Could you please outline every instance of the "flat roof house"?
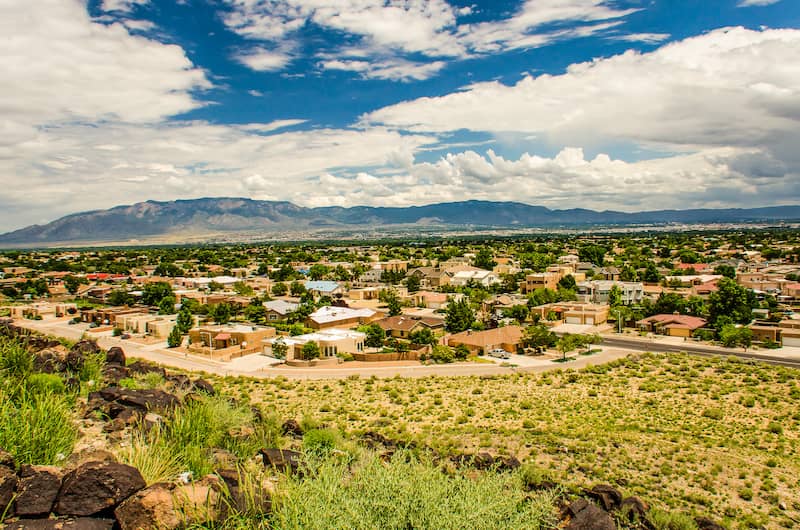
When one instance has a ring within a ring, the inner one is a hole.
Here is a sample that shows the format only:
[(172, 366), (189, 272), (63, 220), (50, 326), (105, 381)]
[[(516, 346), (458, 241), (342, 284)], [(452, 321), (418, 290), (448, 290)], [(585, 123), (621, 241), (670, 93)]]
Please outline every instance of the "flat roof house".
[(364, 351), (365, 333), (339, 328), (332, 328), (302, 335), (273, 337), (262, 340), (263, 350), (264, 355), (272, 355), (272, 345), (278, 341), (282, 341), (288, 348), (286, 356), (286, 361), (302, 360), (302, 347), (309, 342), (315, 342), (319, 346), (321, 357), (326, 358), (335, 358), (338, 353), (360, 353)]
[(323, 306), (309, 315), (306, 321), (306, 325), (312, 329), (343, 328), (351, 328), (360, 325), (370, 323), (381, 318), (383, 314), (368, 308), (355, 309), (346, 307)]

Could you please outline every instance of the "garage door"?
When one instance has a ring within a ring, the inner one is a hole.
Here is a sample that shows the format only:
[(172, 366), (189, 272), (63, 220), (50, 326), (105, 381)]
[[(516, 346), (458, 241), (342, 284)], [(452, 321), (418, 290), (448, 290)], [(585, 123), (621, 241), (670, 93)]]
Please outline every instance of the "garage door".
[(792, 347), (800, 347), (800, 338), (791, 337), (784, 337), (782, 341), (783, 345), (783, 346)]
[(594, 318), (592, 317), (587, 317), (585, 323), (585, 324), (590, 325), (594, 325)]
[(580, 317), (567, 317), (566, 319), (566, 323), (569, 324), (581, 324), (580, 319)]

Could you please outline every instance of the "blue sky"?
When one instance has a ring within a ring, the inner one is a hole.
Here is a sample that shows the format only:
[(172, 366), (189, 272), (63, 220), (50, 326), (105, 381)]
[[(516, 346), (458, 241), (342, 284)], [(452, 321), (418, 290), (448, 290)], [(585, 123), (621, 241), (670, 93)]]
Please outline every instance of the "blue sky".
[(0, 231), (47, 221), (68, 213), (141, 201), (212, 196), (238, 196), (291, 201), (304, 206), (405, 205), (468, 199), (514, 200), (551, 207), (635, 210), (800, 203), (800, 158), (795, 148), (800, 137), (800, 3), (788, 0), (517, 0), (474, 2), (435, 0), (89, 0), (13, 0), (0, 6), (0, 28), (10, 44), (0, 58), (5, 76), (0, 82), (0, 170), (6, 190), (0, 193)]

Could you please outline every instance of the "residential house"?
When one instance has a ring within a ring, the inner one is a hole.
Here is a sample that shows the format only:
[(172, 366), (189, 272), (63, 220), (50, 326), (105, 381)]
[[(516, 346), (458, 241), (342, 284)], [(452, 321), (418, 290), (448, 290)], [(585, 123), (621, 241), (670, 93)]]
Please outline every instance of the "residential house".
[(263, 340), (275, 336), (276, 332), (275, 328), (269, 327), (250, 326), (237, 324), (224, 325), (202, 326), (189, 330), (189, 348), (194, 351), (209, 354), (216, 358), (228, 359), (245, 354), (261, 351)]
[(619, 287), (621, 293), (622, 303), (628, 305), (641, 303), (644, 295), (644, 285), (640, 282), (625, 282), (602, 280), (591, 280), (577, 283), (577, 292), (579, 300), (586, 302), (591, 302), (597, 304), (608, 304), (610, 291), (615, 286)]
[(294, 311), (299, 307), (298, 303), (291, 302), (279, 299), (268, 301), (263, 303), (266, 310), (266, 320), (269, 322), (277, 322), (285, 320), (287, 318), (288, 314)]
[(306, 325), (312, 329), (347, 328), (357, 327), (358, 325), (367, 324), (382, 318), (383, 314), (368, 308), (355, 309), (346, 307), (324, 306), (309, 315), (306, 321)]
[(343, 292), (342, 286), (337, 282), (333, 281), (317, 280), (311, 280), (303, 282), (306, 290), (316, 296), (327, 296), (331, 297), (338, 294), (342, 294)]
[(455, 347), (461, 345), (466, 346), (472, 354), (480, 354), (488, 352), (494, 349), (502, 349), (509, 352), (514, 353), (520, 349), (523, 336), (523, 327), (512, 325), (481, 331), (475, 331), (469, 330), (446, 337), (446, 342), (448, 346)]
[(302, 347), (309, 342), (317, 342), (322, 358), (334, 358), (340, 353), (360, 353), (364, 351), (364, 345), (366, 338), (366, 334), (361, 332), (338, 328), (331, 328), (304, 335), (274, 337), (262, 340), (263, 354), (272, 356), (272, 345), (278, 341), (283, 342), (288, 348), (286, 355), (286, 361), (298, 360), (302, 359)]
[(385, 331), (388, 336), (407, 339), (411, 333), (420, 329), (426, 328), (430, 329), (434, 332), (441, 332), (444, 328), (444, 319), (439, 318), (398, 315), (384, 318), (374, 322), (378, 325)]
[(707, 322), (704, 318), (677, 314), (658, 314), (641, 320), (637, 322), (637, 326), (642, 330), (652, 332), (657, 334), (678, 337), (691, 337), (693, 332), (706, 326)]
[(449, 285), (452, 274), (438, 267), (421, 267), (408, 271), (407, 276), (416, 276), (420, 281), (420, 289), (431, 289)]
[(531, 293), (537, 289), (544, 289), (557, 290), (559, 282), (561, 278), (560, 274), (556, 272), (545, 272), (541, 273), (527, 274), (524, 284), (520, 287), (524, 294)]
[(600, 325), (606, 323), (609, 315), (609, 306), (606, 304), (599, 304), (575, 302), (557, 302), (534, 307), (530, 310), (532, 315), (536, 315), (543, 320), (548, 320), (552, 322), (562, 322), (568, 324), (593, 325)]
[(494, 272), (480, 269), (476, 270), (468, 270), (456, 272), (450, 280), (450, 284), (456, 286), (464, 286), (473, 282), (485, 287), (500, 283), (500, 278)]

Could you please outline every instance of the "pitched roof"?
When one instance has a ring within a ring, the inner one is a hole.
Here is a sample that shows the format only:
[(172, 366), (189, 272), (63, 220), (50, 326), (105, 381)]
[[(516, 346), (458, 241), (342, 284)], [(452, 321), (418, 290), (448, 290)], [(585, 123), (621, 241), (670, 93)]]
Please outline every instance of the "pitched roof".
[(664, 314), (657, 314), (639, 321), (640, 324), (648, 324), (655, 323), (674, 328), (681, 327), (679, 328), (698, 329), (704, 327), (708, 321), (702, 318), (686, 315)]
[(299, 307), (299, 304), (290, 302), (283, 300), (277, 299), (279, 300), (272, 300), (264, 303), (265, 308), (273, 311), (282, 315), (286, 315), (286, 314), (295, 310)]
[(339, 321), (363, 318), (369, 318), (375, 315), (377, 311), (367, 308), (355, 309), (344, 307), (324, 306), (309, 315), (309, 319), (319, 323), (327, 323)]
[(428, 317), (411, 317), (403, 315), (387, 317), (375, 322), (385, 330), (396, 330), (409, 331), (419, 325), (431, 328), (444, 327), (444, 319)]

